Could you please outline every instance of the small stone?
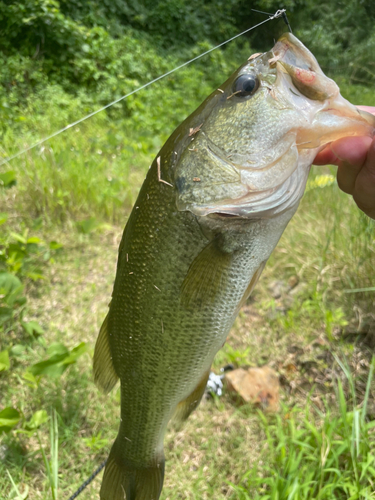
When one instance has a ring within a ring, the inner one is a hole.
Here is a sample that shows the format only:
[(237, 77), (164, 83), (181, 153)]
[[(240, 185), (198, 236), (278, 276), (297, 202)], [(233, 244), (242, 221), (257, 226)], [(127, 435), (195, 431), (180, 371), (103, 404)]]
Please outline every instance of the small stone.
[(238, 396), (242, 404), (247, 403), (251, 403), (259, 407), (264, 411), (271, 412), (277, 412), (279, 408), (279, 390), (280, 386), (278, 374), (271, 368), (267, 366), (256, 368), (250, 368), (246, 369), (240, 368), (225, 374), (225, 385), (228, 391)]

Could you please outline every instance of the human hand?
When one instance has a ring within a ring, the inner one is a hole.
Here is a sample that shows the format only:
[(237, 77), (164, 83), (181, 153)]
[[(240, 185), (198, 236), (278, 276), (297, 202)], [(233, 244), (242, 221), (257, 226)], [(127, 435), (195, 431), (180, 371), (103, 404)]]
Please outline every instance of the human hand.
[[(371, 218), (375, 219), (375, 138), (358, 136), (360, 137), (345, 137), (327, 145), (316, 157), (313, 163), (317, 165), (333, 164), (338, 166), (337, 177), (337, 181), (340, 188), (344, 192), (352, 195), (358, 207)], [(375, 114), (375, 107), (363, 106), (356, 106), (360, 109)]]

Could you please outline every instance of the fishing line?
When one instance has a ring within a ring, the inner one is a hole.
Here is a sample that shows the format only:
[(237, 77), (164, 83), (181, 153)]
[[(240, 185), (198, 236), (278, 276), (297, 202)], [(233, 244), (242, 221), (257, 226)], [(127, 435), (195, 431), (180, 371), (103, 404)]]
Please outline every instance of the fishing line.
[[(292, 32), (292, 30), (288, 19), (286, 14), (286, 10), (284, 9), (283, 9), (280, 11), (277, 12), (281, 12), (281, 16), (282, 16), (285, 23), (287, 25), (290, 32), (291, 34)], [(272, 14), (270, 13), (255, 9), (251, 9), (252, 11), (270, 16), (272, 16)]]
[(0, 166), (29, 151), (49, 140), (103, 111), (134, 94), (160, 80), (206, 55), (239, 37), (264, 24), (282, 16), (285, 22), (286, 14), (286, 9), (278, 9), (275, 14), (268, 14), (270, 17), (252, 27), (247, 29), (214, 47), (193, 58), (188, 61), (161, 75), (141, 86), (121, 97), (98, 109), (76, 121), (69, 124), (63, 128), (48, 136), (40, 140), (28, 147), (19, 151), (16, 153), (4, 159), (0, 162)]
[(68, 500), (73, 500), (86, 488), (101, 471), (105, 466), (108, 460), (104, 460), (100, 465), (94, 472), (80, 487)]

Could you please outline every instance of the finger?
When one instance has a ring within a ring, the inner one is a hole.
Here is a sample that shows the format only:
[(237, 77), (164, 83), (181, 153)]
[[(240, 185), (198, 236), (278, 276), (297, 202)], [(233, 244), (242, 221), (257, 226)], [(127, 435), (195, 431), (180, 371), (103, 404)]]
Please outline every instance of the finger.
[(371, 218), (375, 219), (375, 138), (369, 147), (366, 159), (361, 170), (356, 179), (353, 197), (359, 208), (367, 214)]
[[(323, 150), (319, 152), (315, 158), (313, 163), (318, 166), (330, 164), (334, 165), (338, 165), (339, 160), (328, 144)], [(370, 113), (375, 115), (375, 107), (371, 106), (357, 105), (356, 107), (362, 110)]]
[(323, 165), (331, 164), (332, 165), (337, 165), (337, 161), (339, 161), (336, 155), (335, 155), (330, 147), (329, 143), (323, 150), (318, 153), (313, 162), (313, 164), (318, 166)]
[(354, 166), (358, 164), (362, 165), (364, 163), (369, 145), (372, 139), (369, 137), (345, 137), (327, 145), (316, 157), (314, 160), (314, 165), (323, 165), (330, 164), (339, 166), (344, 161)]
[(334, 142), (329, 146), (333, 154), (337, 159), (335, 163), (338, 165), (337, 180), (339, 186), (341, 190), (352, 195), (354, 193), (357, 177), (366, 161), (368, 149), (373, 140), (369, 137), (347, 137)]
[(364, 111), (366, 111), (372, 114), (375, 114), (375, 107), (371, 106), (367, 106), (357, 105), (356, 107)]

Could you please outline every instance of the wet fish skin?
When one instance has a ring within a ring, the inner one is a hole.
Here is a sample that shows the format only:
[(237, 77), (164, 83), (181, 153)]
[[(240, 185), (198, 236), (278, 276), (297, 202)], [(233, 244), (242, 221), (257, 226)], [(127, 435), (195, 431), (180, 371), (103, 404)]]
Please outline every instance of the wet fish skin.
[[(116, 277), (109, 311), (101, 329), (95, 350), (94, 367), (95, 381), (106, 393), (121, 379), (121, 420), (119, 432), (110, 454), (100, 493), (102, 500), (157, 500), (161, 493), (164, 471), (163, 437), (171, 416), (183, 421), (198, 404), (204, 389), (214, 355), (223, 345), (239, 309), (250, 294), (269, 256), (297, 208), (304, 189), (310, 165), (318, 150), (333, 138), (348, 134), (373, 133), (373, 124), (342, 99), (335, 83), (323, 74), (312, 55), (292, 36), (284, 35), (270, 52), (248, 62), (239, 69), (190, 116), (170, 137), (151, 166), (126, 226), (120, 246)], [(241, 75), (256, 75), (259, 86), (252, 94), (242, 97), (235, 94), (236, 82)]]

